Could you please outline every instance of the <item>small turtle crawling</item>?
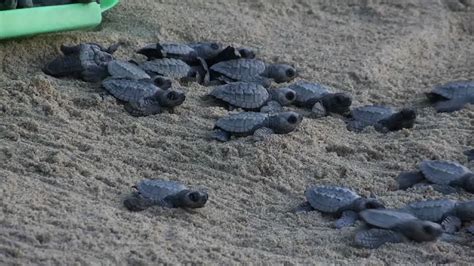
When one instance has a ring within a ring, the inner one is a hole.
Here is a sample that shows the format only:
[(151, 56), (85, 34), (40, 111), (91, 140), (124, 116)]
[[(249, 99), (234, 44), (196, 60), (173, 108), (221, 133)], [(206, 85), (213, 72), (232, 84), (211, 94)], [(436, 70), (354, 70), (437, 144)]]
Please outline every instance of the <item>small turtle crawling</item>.
[(380, 132), (385, 133), (389, 131), (396, 131), (405, 128), (412, 128), (416, 119), (416, 113), (414, 110), (406, 108), (397, 112), (389, 107), (372, 105), (370, 106), (365, 106), (354, 108), (351, 112), (351, 119), (347, 123), (348, 130), (355, 131), (360, 131), (369, 126), (374, 126), (375, 129)]
[(121, 79), (111, 78), (103, 81), (102, 86), (115, 97), (120, 100), (126, 102), (125, 108), (132, 116), (146, 116), (161, 113), (163, 107), (172, 109), (174, 107), (181, 105), (185, 99), (184, 93), (175, 90), (167, 89), (162, 89), (157, 86), (150, 80), (141, 80)]
[(247, 110), (259, 111), (263, 106), (271, 111), (281, 111), (281, 106), (285, 106), (289, 105), (294, 101), (296, 96), (295, 92), (288, 88), (272, 89), (268, 89), (256, 83), (240, 82), (236, 82), (218, 86), (217, 86), (208, 94), (215, 99), (228, 105), (230, 110), (235, 107)]
[(149, 207), (156, 205), (169, 208), (203, 208), (209, 198), (207, 192), (189, 189), (184, 185), (178, 182), (155, 179), (142, 179), (134, 188), (138, 190), (124, 200), (124, 204), (127, 209), (131, 211), (142, 211)]
[(217, 119), (214, 129), (213, 138), (220, 141), (226, 141), (230, 140), (231, 135), (240, 136), (246, 136), (253, 135), (259, 138), (267, 136), (274, 133), (277, 134), (286, 134), (295, 130), (302, 120), (302, 116), (300, 114), (293, 112), (267, 113), (246, 112), (241, 112)]
[(305, 81), (299, 81), (287, 87), (296, 92), (296, 99), (293, 103), (300, 107), (311, 108), (313, 112), (319, 116), (323, 116), (329, 113), (335, 113), (344, 115), (350, 112), (350, 107), (352, 103), (352, 97), (344, 93), (333, 93), (330, 89), (323, 85), (317, 83), (313, 83)]
[(355, 243), (359, 246), (372, 249), (377, 248), (388, 242), (395, 243), (403, 242), (405, 238), (419, 242), (435, 241), (441, 236), (443, 231), (440, 225), (433, 222), (421, 220), (411, 214), (400, 211), (385, 209), (368, 209), (359, 213), (359, 215), (364, 222), (371, 227), (376, 227), (367, 230), (363, 230), (358, 232), (355, 237)]
[(108, 76), (107, 64), (114, 59), (113, 58), (112, 54), (117, 50), (120, 44), (115, 44), (107, 48), (105, 48), (98, 44), (92, 43), (84, 43), (71, 47), (62, 45), (61, 48), (63, 55), (55, 59), (46, 65), (43, 70), (47, 74), (56, 77), (72, 76), (79, 77), (86, 81), (95, 82), (101, 81), (103, 79)]
[(200, 63), (198, 59), (199, 58), (206, 60), (215, 57), (222, 51), (222, 47), (218, 43), (210, 42), (200, 42), (196, 43), (185, 44), (173, 43), (161, 43), (150, 44), (138, 50), (137, 53), (145, 55), (149, 60), (156, 59), (169, 58), (178, 59), (192, 65)]
[(358, 213), (363, 210), (384, 208), (384, 205), (376, 199), (368, 198), (364, 198), (360, 196), (355, 192), (347, 188), (332, 186), (314, 186), (306, 189), (305, 193), (305, 197), (307, 201), (297, 208), (298, 211), (299, 209), (306, 210), (317, 210), (321, 212), (335, 215), (340, 217), (335, 224), (336, 228), (341, 228), (353, 225), (358, 218)]
[(445, 232), (449, 233), (453, 233), (459, 230), (463, 221), (470, 221), (474, 220), (474, 201), (458, 201), (447, 199), (440, 199), (438, 200), (430, 200), (415, 202), (409, 204), (400, 210), (413, 214), (419, 219), (440, 223), (444, 229)]
[(457, 81), (451, 82), (441, 85), (434, 87), (432, 91), (426, 94), (426, 95), (431, 103), (434, 104), (434, 108), (439, 112), (452, 112), (463, 109), (466, 104), (474, 104), (474, 79), (469, 81)]
[(210, 68), (212, 76), (218, 76), (218, 79), (225, 81), (225, 82), (238, 81), (259, 82), (263, 84), (268, 83), (268, 78), (278, 83), (287, 82), (293, 80), (297, 75), (296, 69), (289, 65), (283, 64), (269, 64), (257, 59), (235, 59), (233, 60), (224, 61), (213, 65)]
[(467, 168), (456, 162), (437, 160), (423, 160), (419, 166), (419, 171), (405, 172), (401, 173), (398, 178), (399, 189), (406, 189), (426, 180), (434, 184), (433, 188), (443, 193), (449, 193), (453, 192), (453, 187), (461, 187), (469, 192), (474, 193), (474, 174)]
[(139, 65), (139, 67), (152, 76), (162, 76), (181, 80), (182, 81), (193, 80), (200, 82), (200, 83), (207, 82), (206, 79), (209, 79), (209, 71), (206, 62), (202, 59), (198, 58), (202, 65), (196, 66), (191, 66), (182, 60), (169, 58), (165, 58), (163, 59), (155, 59), (150, 61), (146, 61)]

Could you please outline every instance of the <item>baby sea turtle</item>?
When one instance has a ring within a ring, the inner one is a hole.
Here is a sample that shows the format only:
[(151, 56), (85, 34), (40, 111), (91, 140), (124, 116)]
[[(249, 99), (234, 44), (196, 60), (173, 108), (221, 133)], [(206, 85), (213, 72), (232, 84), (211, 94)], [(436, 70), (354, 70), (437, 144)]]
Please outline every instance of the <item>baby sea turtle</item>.
[(187, 63), (192, 65), (199, 64), (198, 58), (201, 58), (205, 60), (212, 58), (218, 55), (222, 50), (221, 46), (217, 43), (209, 42), (201, 42), (197, 43), (184, 44), (176, 43), (160, 43), (150, 44), (144, 47), (137, 51), (137, 53), (145, 55), (149, 60), (154, 59), (170, 58), (177, 59), (181, 60)]
[(190, 189), (178, 182), (155, 179), (143, 179), (134, 187), (137, 191), (124, 200), (124, 204), (127, 209), (131, 211), (141, 211), (151, 206), (155, 206), (156, 205), (169, 208), (203, 208), (209, 198), (207, 192)]
[(47, 74), (56, 77), (72, 76), (79, 77), (86, 81), (95, 82), (99, 81), (108, 76), (107, 64), (114, 59), (112, 55), (118, 48), (120, 44), (115, 44), (107, 48), (105, 48), (98, 44), (92, 43), (84, 43), (76, 46), (68, 46), (62, 45), (61, 48), (63, 55), (55, 59), (51, 62), (47, 64), (43, 70)]
[(138, 66), (146, 72), (152, 76), (163, 76), (181, 80), (182, 81), (194, 81), (203, 82), (208, 79), (209, 71), (206, 64), (204, 60), (198, 59), (202, 64), (198, 66), (190, 66), (185, 62), (181, 60), (177, 59), (163, 58), (165, 59), (156, 59), (149, 61), (144, 62)]
[(465, 107), (466, 104), (474, 104), (474, 79), (469, 81), (456, 81), (437, 86), (434, 87), (432, 91), (426, 94), (430, 102), (434, 104), (434, 108), (439, 112), (451, 112), (455, 111), (460, 110)]
[(296, 69), (291, 66), (284, 64), (269, 64), (257, 59), (235, 59), (217, 63), (211, 66), (210, 69), (215, 74), (222, 80), (227, 82), (234, 81), (265, 82), (265, 79), (271, 79), (278, 83), (287, 82), (293, 80), (297, 75)]
[(428, 200), (410, 203), (406, 207), (402, 208), (402, 211), (408, 212), (420, 219), (440, 223), (444, 229), (445, 232), (449, 233), (453, 233), (459, 230), (464, 220), (468, 222), (474, 220), (474, 201), (468, 201), (464, 202), (447, 199), (440, 199), (438, 200)]
[(299, 81), (287, 87), (296, 92), (296, 99), (294, 102), (295, 105), (300, 107), (311, 108), (314, 113), (323, 116), (329, 113), (335, 113), (344, 115), (349, 113), (352, 102), (352, 97), (344, 93), (334, 93), (327, 87), (321, 84), (304, 81)]
[(120, 79), (111, 78), (103, 81), (102, 86), (115, 97), (120, 100), (126, 102), (125, 109), (131, 114), (135, 116), (146, 116), (161, 113), (163, 107), (171, 109), (182, 104), (185, 99), (184, 93), (176, 90), (166, 89), (162, 89), (157, 86), (150, 80), (142, 80)]
[(416, 113), (414, 110), (406, 108), (397, 112), (390, 107), (382, 106), (372, 105), (370, 106), (365, 106), (354, 108), (351, 112), (351, 119), (347, 123), (348, 130), (355, 131), (360, 131), (369, 126), (374, 126), (375, 129), (380, 132), (396, 131), (405, 128), (412, 128), (416, 119)]
[(302, 120), (302, 116), (300, 114), (293, 112), (267, 113), (246, 112), (242, 112), (219, 118), (215, 124), (213, 138), (220, 141), (228, 141), (232, 135), (239, 136), (246, 136), (253, 135), (260, 138), (273, 133), (278, 134), (284, 134), (289, 133), (295, 130)]
[(128, 62), (120, 60), (111, 60), (113, 61), (109, 62), (107, 66), (108, 72), (113, 78), (133, 79), (137, 80), (144, 79), (151, 79), (151, 77), (143, 70), (135, 64)]
[(461, 187), (469, 192), (474, 193), (474, 174), (467, 168), (456, 162), (437, 160), (423, 160), (419, 166), (419, 171), (405, 172), (401, 173), (398, 177), (399, 189), (406, 189), (426, 180), (434, 184), (433, 188), (443, 193), (450, 193), (454, 190), (450, 187)]
[(264, 106), (268, 107), (269, 111), (281, 111), (281, 106), (285, 106), (289, 105), (294, 101), (296, 96), (295, 92), (288, 88), (272, 89), (268, 89), (256, 83), (240, 82), (235, 82), (228, 84), (217, 86), (210, 92), (209, 96), (210, 96), (232, 108), (242, 108), (245, 110), (250, 110), (259, 111)]
[(377, 248), (388, 242), (396, 243), (401, 242), (406, 238), (419, 242), (435, 241), (441, 236), (443, 231), (440, 225), (429, 221), (420, 220), (413, 215), (405, 212), (386, 209), (369, 209), (359, 213), (360, 218), (368, 225), (375, 228), (358, 232), (355, 237), (355, 243), (360, 246), (373, 249), (373, 248)]
[(355, 223), (358, 218), (358, 213), (363, 210), (368, 209), (375, 209), (384, 208), (384, 205), (376, 199), (369, 198), (364, 198), (360, 196), (355, 192), (347, 188), (332, 186), (314, 186), (306, 189), (305, 196), (307, 202), (302, 204), (299, 208), (311, 210), (317, 210), (321, 212), (334, 215), (340, 217), (335, 224), (336, 228), (351, 226)]

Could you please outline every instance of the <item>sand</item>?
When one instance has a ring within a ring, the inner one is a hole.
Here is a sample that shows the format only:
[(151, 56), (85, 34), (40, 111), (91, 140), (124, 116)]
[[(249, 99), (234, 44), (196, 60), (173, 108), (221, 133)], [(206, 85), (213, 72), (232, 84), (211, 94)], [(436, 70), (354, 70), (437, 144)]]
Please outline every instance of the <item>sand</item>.
[[(228, 112), (222, 108), (211, 106), (200, 99), (210, 89), (194, 84), (183, 88), (188, 98), (175, 113), (139, 118), (130, 117), (114, 99), (102, 99), (100, 86), (72, 79), (56, 79), (41, 73), (41, 67), (59, 53), (59, 45), (83, 42), (99, 42), (106, 45), (122, 40), (125, 44), (117, 54), (118, 59), (141, 58), (133, 53), (138, 47), (157, 40), (183, 42), (209, 40), (253, 47), (260, 57), (270, 62), (291, 62), (300, 70), (301, 78), (329, 85), (354, 96), (354, 106), (378, 103), (400, 107), (416, 105), (422, 107), (423, 94), (436, 84), (458, 79), (474, 79), (474, 1), (393, 1), (360, 0), (344, 1), (276, 0), (209, 1), (207, 0), (125, 1), (106, 15), (100, 28), (89, 32), (68, 32), (0, 42), (0, 264), (113, 264), (152, 265), (160, 262), (218, 264), (259, 263), (309, 264), (318, 263), (369, 264), (450, 263), (470, 264), (474, 261), (473, 237), (462, 233), (458, 242), (408, 243), (386, 245), (376, 250), (359, 249), (352, 244), (355, 227), (339, 230), (333, 228), (334, 219), (316, 212), (293, 214), (290, 210), (302, 202), (304, 189), (310, 184), (329, 184), (349, 186), (365, 197), (373, 193), (390, 207), (398, 207), (410, 201), (443, 197), (438, 192), (428, 189), (394, 190), (395, 178), (401, 170), (413, 169), (422, 159), (446, 159), (467, 163), (461, 151), (474, 146), (474, 110), (472, 106), (452, 114), (438, 114), (431, 108), (418, 108), (419, 118), (414, 128), (384, 135), (369, 129), (359, 134), (347, 131), (344, 122), (337, 116), (314, 119), (306, 118), (297, 132), (272, 137), (260, 143), (244, 137), (224, 144), (207, 140), (215, 120)], [(128, 212), (121, 202), (131, 191), (131, 186), (143, 178), (161, 178), (181, 181), (191, 186), (208, 188), (210, 200), (204, 209), (195, 210), (153, 208), (137, 213)], [(448, 196), (454, 199), (472, 199), (473, 195), (465, 192)]]

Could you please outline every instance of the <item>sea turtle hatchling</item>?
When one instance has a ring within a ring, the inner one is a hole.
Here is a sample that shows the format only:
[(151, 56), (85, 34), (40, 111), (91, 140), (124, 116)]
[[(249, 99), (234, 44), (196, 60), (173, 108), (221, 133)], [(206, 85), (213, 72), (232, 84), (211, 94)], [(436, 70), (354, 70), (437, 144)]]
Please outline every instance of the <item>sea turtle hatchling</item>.
[(439, 112), (451, 112), (455, 111), (460, 110), (465, 107), (466, 104), (474, 104), (474, 80), (467, 81), (455, 81), (451, 82), (441, 85), (435, 86), (432, 91), (426, 94), (429, 101), (433, 104), (435, 109)]
[(373, 126), (377, 131), (385, 133), (389, 131), (396, 131), (405, 128), (412, 128), (416, 119), (416, 113), (414, 110), (406, 108), (397, 112), (393, 108), (385, 106), (370, 105), (354, 108), (351, 112), (350, 118), (347, 122), (347, 129), (353, 131), (360, 131), (369, 126)]
[(459, 230), (463, 221), (468, 222), (474, 220), (474, 201), (458, 201), (447, 199), (440, 199), (436, 200), (428, 200), (409, 203), (403, 208), (401, 210), (412, 214), (419, 219), (440, 223), (444, 229), (445, 232), (449, 233), (453, 233)]
[(124, 204), (127, 209), (131, 211), (141, 211), (147, 208), (155, 205), (170, 208), (200, 208), (204, 207), (208, 199), (208, 194), (204, 191), (190, 189), (178, 182), (155, 179), (142, 179), (134, 188), (137, 190), (133, 194), (124, 200)]
[[(256, 83), (240, 82), (236, 82), (214, 87), (208, 96), (212, 97), (218, 101), (228, 105), (229, 109), (236, 108), (242, 108), (245, 110), (250, 110), (257, 111), (261, 110), (276, 111), (281, 111), (281, 106), (285, 106), (289, 105), (294, 101), (296, 96), (295, 92), (288, 88), (272, 89), (268, 89)], [(265, 106), (265, 108), (261, 107)]]
[(327, 87), (321, 84), (304, 81), (299, 81), (288, 86), (288, 88), (296, 92), (296, 98), (294, 102), (296, 106), (308, 108), (312, 109), (313, 112), (319, 116), (323, 116), (332, 113), (344, 115), (349, 113), (352, 100), (351, 96), (345, 93), (334, 93)]
[(203, 82), (208, 79), (209, 73), (206, 62), (202, 59), (198, 59), (202, 64), (198, 66), (191, 66), (182, 60), (169, 58), (165, 58), (163, 59), (156, 59), (144, 62), (139, 65), (140, 69), (141, 68), (152, 77), (157, 76), (163, 76), (184, 81), (192, 80), (193, 81)]
[(358, 213), (363, 210), (368, 209), (375, 209), (384, 208), (384, 205), (378, 200), (371, 198), (363, 198), (355, 192), (347, 188), (334, 186), (314, 186), (306, 188), (304, 195), (307, 201), (297, 208), (297, 210), (317, 210), (324, 213), (335, 215), (340, 218), (335, 223), (336, 228), (341, 228), (353, 225), (358, 218)]
[(269, 64), (257, 59), (235, 59), (217, 63), (210, 67), (211, 72), (211, 76), (217, 76), (217, 78), (226, 82), (237, 81), (244, 81), (266, 83), (268, 79), (273, 80), (278, 83), (287, 82), (293, 80), (297, 75), (295, 68), (286, 64)]
[(418, 242), (424, 242), (435, 241), (442, 235), (443, 231), (440, 225), (436, 223), (419, 219), (413, 215), (405, 212), (387, 209), (368, 209), (359, 213), (360, 218), (369, 226), (374, 228), (357, 231), (355, 238), (355, 243), (359, 246), (372, 249), (377, 248), (388, 242), (395, 243), (403, 242), (406, 238)]
[(107, 64), (114, 59), (112, 54), (117, 50), (120, 44), (115, 44), (107, 48), (95, 43), (83, 43), (75, 46), (68, 46), (62, 45), (61, 48), (63, 55), (58, 57), (46, 65), (43, 70), (47, 74), (56, 77), (72, 76), (81, 78), (86, 81), (95, 82), (101, 81), (103, 79), (108, 76)]
[(111, 78), (103, 81), (102, 86), (115, 97), (120, 100), (126, 102), (125, 108), (132, 116), (146, 116), (161, 113), (163, 107), (171, 109), (182, 104), (185, 99), (184, 93), (176, 90), (166, 89), (162, 89), (157, 86), (150, 80), (141, 80), (119, 79)]
[(147, 45), (137, 51), (137, 53), (145, 55), (149, 60), (154, 59), (170, 58), (179, 59), (191, 65), (195, 64), (199, 64), (198, 58), (201, 58), (205, 60), (215, 57), (223, 50), (220, 44), (212, 42), (198, 42), (196, 43), (185, 44), (177, 43), (156, 43)]
[(406, 189), (426, 180), (433, 184), (433, 188), (443, 193), (453, 193), (453, 187), (461, 187), (469, 192), (474, 193), (474, 174), (467, 168), (456, 162), (440, 160), (424, 160), (419, 165), (419, 171), (402, 172), (398, 177), (398, 181), (399, 189)]
[(293, 112), (266, 113), (248, 112), (240, 112), (223, 117), (218, 119), (214, 127), (213, 138), (220, 141), (226, 141), (230, 140), (231, 135), (240, 136), (246, 136), (253, 135), (259, 138), (261, 138), (274, 133), (277, 134), (286, 134), (294, 131), (301, 122), (303, 118), (300, 114)]

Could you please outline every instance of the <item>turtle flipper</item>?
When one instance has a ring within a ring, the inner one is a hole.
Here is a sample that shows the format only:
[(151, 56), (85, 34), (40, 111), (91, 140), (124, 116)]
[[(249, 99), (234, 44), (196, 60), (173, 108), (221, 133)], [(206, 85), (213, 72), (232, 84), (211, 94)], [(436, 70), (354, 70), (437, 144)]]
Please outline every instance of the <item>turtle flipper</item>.
[(272, 113), (281, 112), (283, 109), (281, 105), (281, 104), (276, 101), (269, 101), (267, 104), (260, 109), (260, 112), (268, 113)]
[(443, 101), (439, 101), (434, 104), (434, 108), (435, 108), (437, 112), (452, 112), (460, 110), (465, 107), (466, 102), (465, 102), (461, 100), (447, 100)]
[(108, 54), (112, 54), (115, 53), (122, 44), (122, 43), (119, 42), (111, 45), (106, 49), (105, 48), (105, 52), (110, 53)]
[(254, 132), (253, 137), (257, 140), (263, 140), (273, 134), (274, 134), (274, 131), (272, 129), (265, 127), (263, 127), (258, 129)]
[(313, 211), (314, 210), (308, 201), (305, 201), (297, 206), (291, 210), (291, 212), (296, 213), (302, 212), (306, 212)]
[(142, 197), (138, 194), (133, 194), (125, 199), (123, 203), (125, 207), (129, 210), (134, 212), (141, 211), (142, 211), (153, 205), (153, 202)]
[(222, 130), (218, 129), (213, 132), (212, 137), (214, 139), (222, 142), (226, 142), (229, 141), (231, 136), (229, 132)]
[(415, 185), (415, 184), (419, 183), (425, 179), (421, 171), (413, 171), (409, 172), (402, 172), (397, 178), (398, 183), (398, 187), (399, 189), (404, 190)]
[(451, 194), (453, 194), (459, 192), (460, 190), (459, 188), (447, 185), (433, 184), (431, 184), (431, 186), (434, 190), (446, 195)]
[(138, 103), (128, 102), (130, 103), (125, 104), (124, 108), (129, 114), (136, 117), (154, 115), (160, 113), (161, 113), (161, 107), (158, 102), (150, 100), (145, 100), (144, 102)]
[(321, 102), (317, 101), (313, 106), (311, 110), (312, 114), (318, 118), (323, 117), (327, 115), (327, 113), (326, 109)]
[(81, 46), (79, 45), (72, 46), (68, 46), (63, 44), (60, 47), (61, 52), (65, 55), (79, 54), (80, 50), (81, 50)]
[(355, 242), (358, 246), (373, 249), (377, 248), (381, 246), (386, 243), (399, 243), (403, 241), (403, 235), (399, 233), (390, 230), (374, 228), (367, 230), (358, 232), (355, 237)]
[(340, 229), (346, 227), (353, 226), (357, 220), (358, 219), (358, 215), (356, 212), (348, 210), (349, 211), (344, 211), (341, 216), (335, 223), (335, 227), (338, 229)]
[(456, 232), (461, 228), (462, 222), (458, 217), (454, 216), (447, 216), (446, 219), (445, 217), (441, 223), (441, 224), (443, 228), (446, 233), (452, 234)]

